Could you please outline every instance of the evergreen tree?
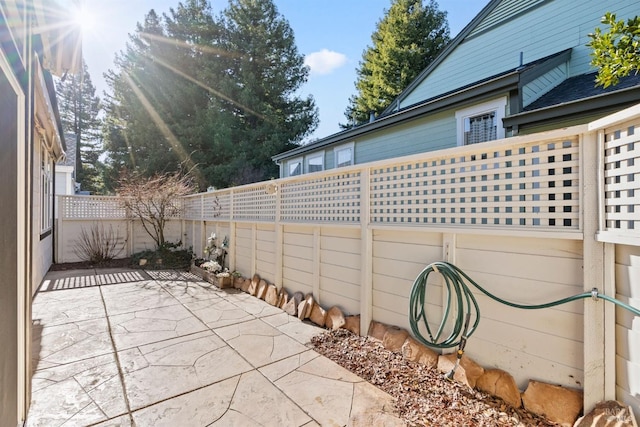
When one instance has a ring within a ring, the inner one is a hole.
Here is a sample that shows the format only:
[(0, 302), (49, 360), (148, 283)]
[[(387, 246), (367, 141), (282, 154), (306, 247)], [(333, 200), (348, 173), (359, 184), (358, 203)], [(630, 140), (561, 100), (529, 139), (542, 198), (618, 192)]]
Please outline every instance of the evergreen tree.
[(187, 0), (162, 18), (151, 10), (130, 40), (126, 50), (116, 60), (117, 70), (108, 72), (108, 79), (113, 95), (109, 98), (104, 133), (109, 153), (110, 186), (121, 169), (149, 176), (158, 173), (171, 172), (185, 166), (195, 171), (201, 189), (211, 185), (222, 187), (261, 180), (278, 174), (270, 157), (293, 146), (313, 130), (317, 122), (314, 100), (295, 98), (295, 91), (306, 81), (308, 70), (303, 64), (303, 57), (297, 52), (292, 32), (288, 24), (278, 13), (271, 1), (240, 0), (232, 2), (219, 18), (214, 17), (206, 0)]
[(272, 0), (231, 0), (227, 9), (223, 12), (222, 23), (224, 30), (220, 46), (229, 54), (225, 56), (224, 91), (233, 102), (223, 100), (222, 107), (231, 113), (233, 119), (228, 137), (238, 152), (233, 160), (234, 168), (229, 184), (242, 184), (278, 176), (279, 171), (270, 156), (293, 148), (317, 127), (317, 112), (313, 98), (300, 99), (295, 94), (308, 77), (308, 69), (303, 63), (305, 58), (297, 50), (293, 32), (287, 21), (279, 14)]
[(56, 89), (62, 126), (65, 133), (73, 133), (75, 137), (75, 166), (76, 182), (80, 183), (81, 189), (100, 194), (103, 190), (102, 165), (99, 159), (102, 152), (102, 146), (100, 137), (101, 121), (99, 117), (102, 106), (99, 98), (95, 93), (95, 89), (86, 65), (83, 61), (81, 73), (69, 75), (64, 79), (59, 81)]
[(183, 160), (178, 157), (178, 150), (172, 149), (170, 135), (164, 134), (158, 125), (160, 121), (169, 128), (172, 123), (170, 110), (174, 104), (173, 90), (176, 86), (177, 77), (160, 65), (172, 61), (170, 57), (171, 46), (166, 43), (167, 39), (161, 18), (151, 9), (142, 24), (138, 23), (136, 32), (130, 38), (126, 51), (117, 55), (115, 62), (118, 71), (110, 70), (107, 74), (107, 82), (113, 94), (107, 98), (107, 115), (103, 131), (109, 158), (109, 172), (108, 187), (114, 189), (120, 171), (126, 168), (129, 172), (149, 176), (167, 171), (176, 171)]
[(449, 29), (446, 17), (446, 12), (438, 10), (438, 4), (432, 0), (427, 5), (421, 0), (393, 0), (391, 7), (378, 23), (375, 31), (372, 35), (372, 45), (365, 50), (358, 68), (356, 86), (357, 94), (351, 97), (345, 113), (348, 122), (342, 128), (348, 128), (368, 121), (371, 111), (377, 115), (383, 112), (398, 95), (430, 64), (449, 41)]

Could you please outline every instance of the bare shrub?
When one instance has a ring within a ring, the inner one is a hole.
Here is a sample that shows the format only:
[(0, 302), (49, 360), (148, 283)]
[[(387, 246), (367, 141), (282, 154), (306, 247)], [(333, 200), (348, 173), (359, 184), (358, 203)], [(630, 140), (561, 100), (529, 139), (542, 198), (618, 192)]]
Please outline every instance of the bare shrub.
[(182, 210), (182, 197), (194, 192), (196, 187), (190, 176), (177, 173), (158, 174), (151, 177), (146, 177), (124, 173), (119, 180), (118, 194), (122, 197), (122, 202), (132, 218), (139, 219), (144, 229), (150, 237), (152, 237), (158, 249), (165, 247), (166, 243), (164, 233), (164, 229), (167, 221), (173, 218), (180, 218)]
[(93, 223), (89, 230), (82, 228), (79, 238), (74, 248), (74, 253), (81, 259), (95, 264), (99, 264), (113, 259), (122, 253), (124, 246), (120, 243), (121, 238), (118, 230), (114, 230), (111, 224), (107, 230), (102, 223)]

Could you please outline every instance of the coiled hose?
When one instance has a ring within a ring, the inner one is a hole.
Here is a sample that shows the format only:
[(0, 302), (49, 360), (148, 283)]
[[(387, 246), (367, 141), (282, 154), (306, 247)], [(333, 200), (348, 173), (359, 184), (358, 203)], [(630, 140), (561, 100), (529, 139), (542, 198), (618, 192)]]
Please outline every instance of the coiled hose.
[[(510, 302), (493, 295), (474, 281), (455, 265), (445, 262), (435, 262), (430, 264), (418, 275), (413, 284), (410, 296), (410, 305), (409, 312), (411, 329), (415, 336), (426, 345), (440, 349), (456, 347), (460, 344), (462, 335), (465, 339), (473, 334), (480, 322), (480, 310), (476, 300), (465, 280), (491, 299), (508, 306), (521, 309), (540, 309), (552, 307), (586, 298), (603, 299), (640, 316), (640, 310), (607, 295), (599, 294), (595, 288), (590, 292), (586, 292), (543, 304), (527, 305)], [(444, 279), (443, 289), (446, 293), (446, 300), (442, 319), (436, 331), (432, 331), (427, 318), (427, 314), (425, 309), (428, 277), (433, 272), (440, 273)], [(446, 338), (441, 338), (446, 325), (450, 323), (449, 319), (454, 301), (457, 308), (452, 330)], [(467, 331), (464, 325), (465, 319), (470, 316), (475, 318), (474, 322)], [(425, 339), (420, 330), (420, 322), (424, 325), (429, 337)]]

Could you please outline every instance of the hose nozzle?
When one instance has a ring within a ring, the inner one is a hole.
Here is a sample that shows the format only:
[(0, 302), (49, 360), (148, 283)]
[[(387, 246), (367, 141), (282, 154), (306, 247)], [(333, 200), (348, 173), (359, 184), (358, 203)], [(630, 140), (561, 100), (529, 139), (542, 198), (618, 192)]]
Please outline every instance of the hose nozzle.
[(454, 376), (455, 372), (455, 366), (453, 369), (444, 375), (444, 379), (448, 380), (449, 381), (453, 381)]

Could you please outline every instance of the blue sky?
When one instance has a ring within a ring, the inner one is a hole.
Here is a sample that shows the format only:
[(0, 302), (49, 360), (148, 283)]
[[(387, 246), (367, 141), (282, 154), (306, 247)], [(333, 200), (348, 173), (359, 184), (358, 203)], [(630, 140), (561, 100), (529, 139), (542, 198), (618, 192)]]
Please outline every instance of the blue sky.
[[(299, 52), (304, 55), (311, 70), (310, 78), (301, 90), (301, 95), (312, 94), (319, 110), (320, 123), (317, 130), (309, 139), (322, 138), (339, 131), (339, 122), (345, 122), (344, 112), (350, 96), (355, 93), (356, 69), (365, 48), (371, 44), (371, 36), (377, 24), (391, 4), (391, 0), (274, 0), (279, 11), (288, 21), (294, 32)], [(160, 14), (179, 4), (179, 0), (84, 0), (88, 25), (84, 35), (83, 50), (92, 80), (101, 96), (106, 87), (102, 74), (112, 67), (115, 53), (124, 49), (129, 33), (133, 33), (137, 22), (141, 22), (148, 11), (153, 8)], [(439, 0), (439, 9), (447, 11), (451, 35), (455, 36), (490, 0)], [(218, 14), (226, 6), (226, 0), (210, 0), (214, 13)]]

